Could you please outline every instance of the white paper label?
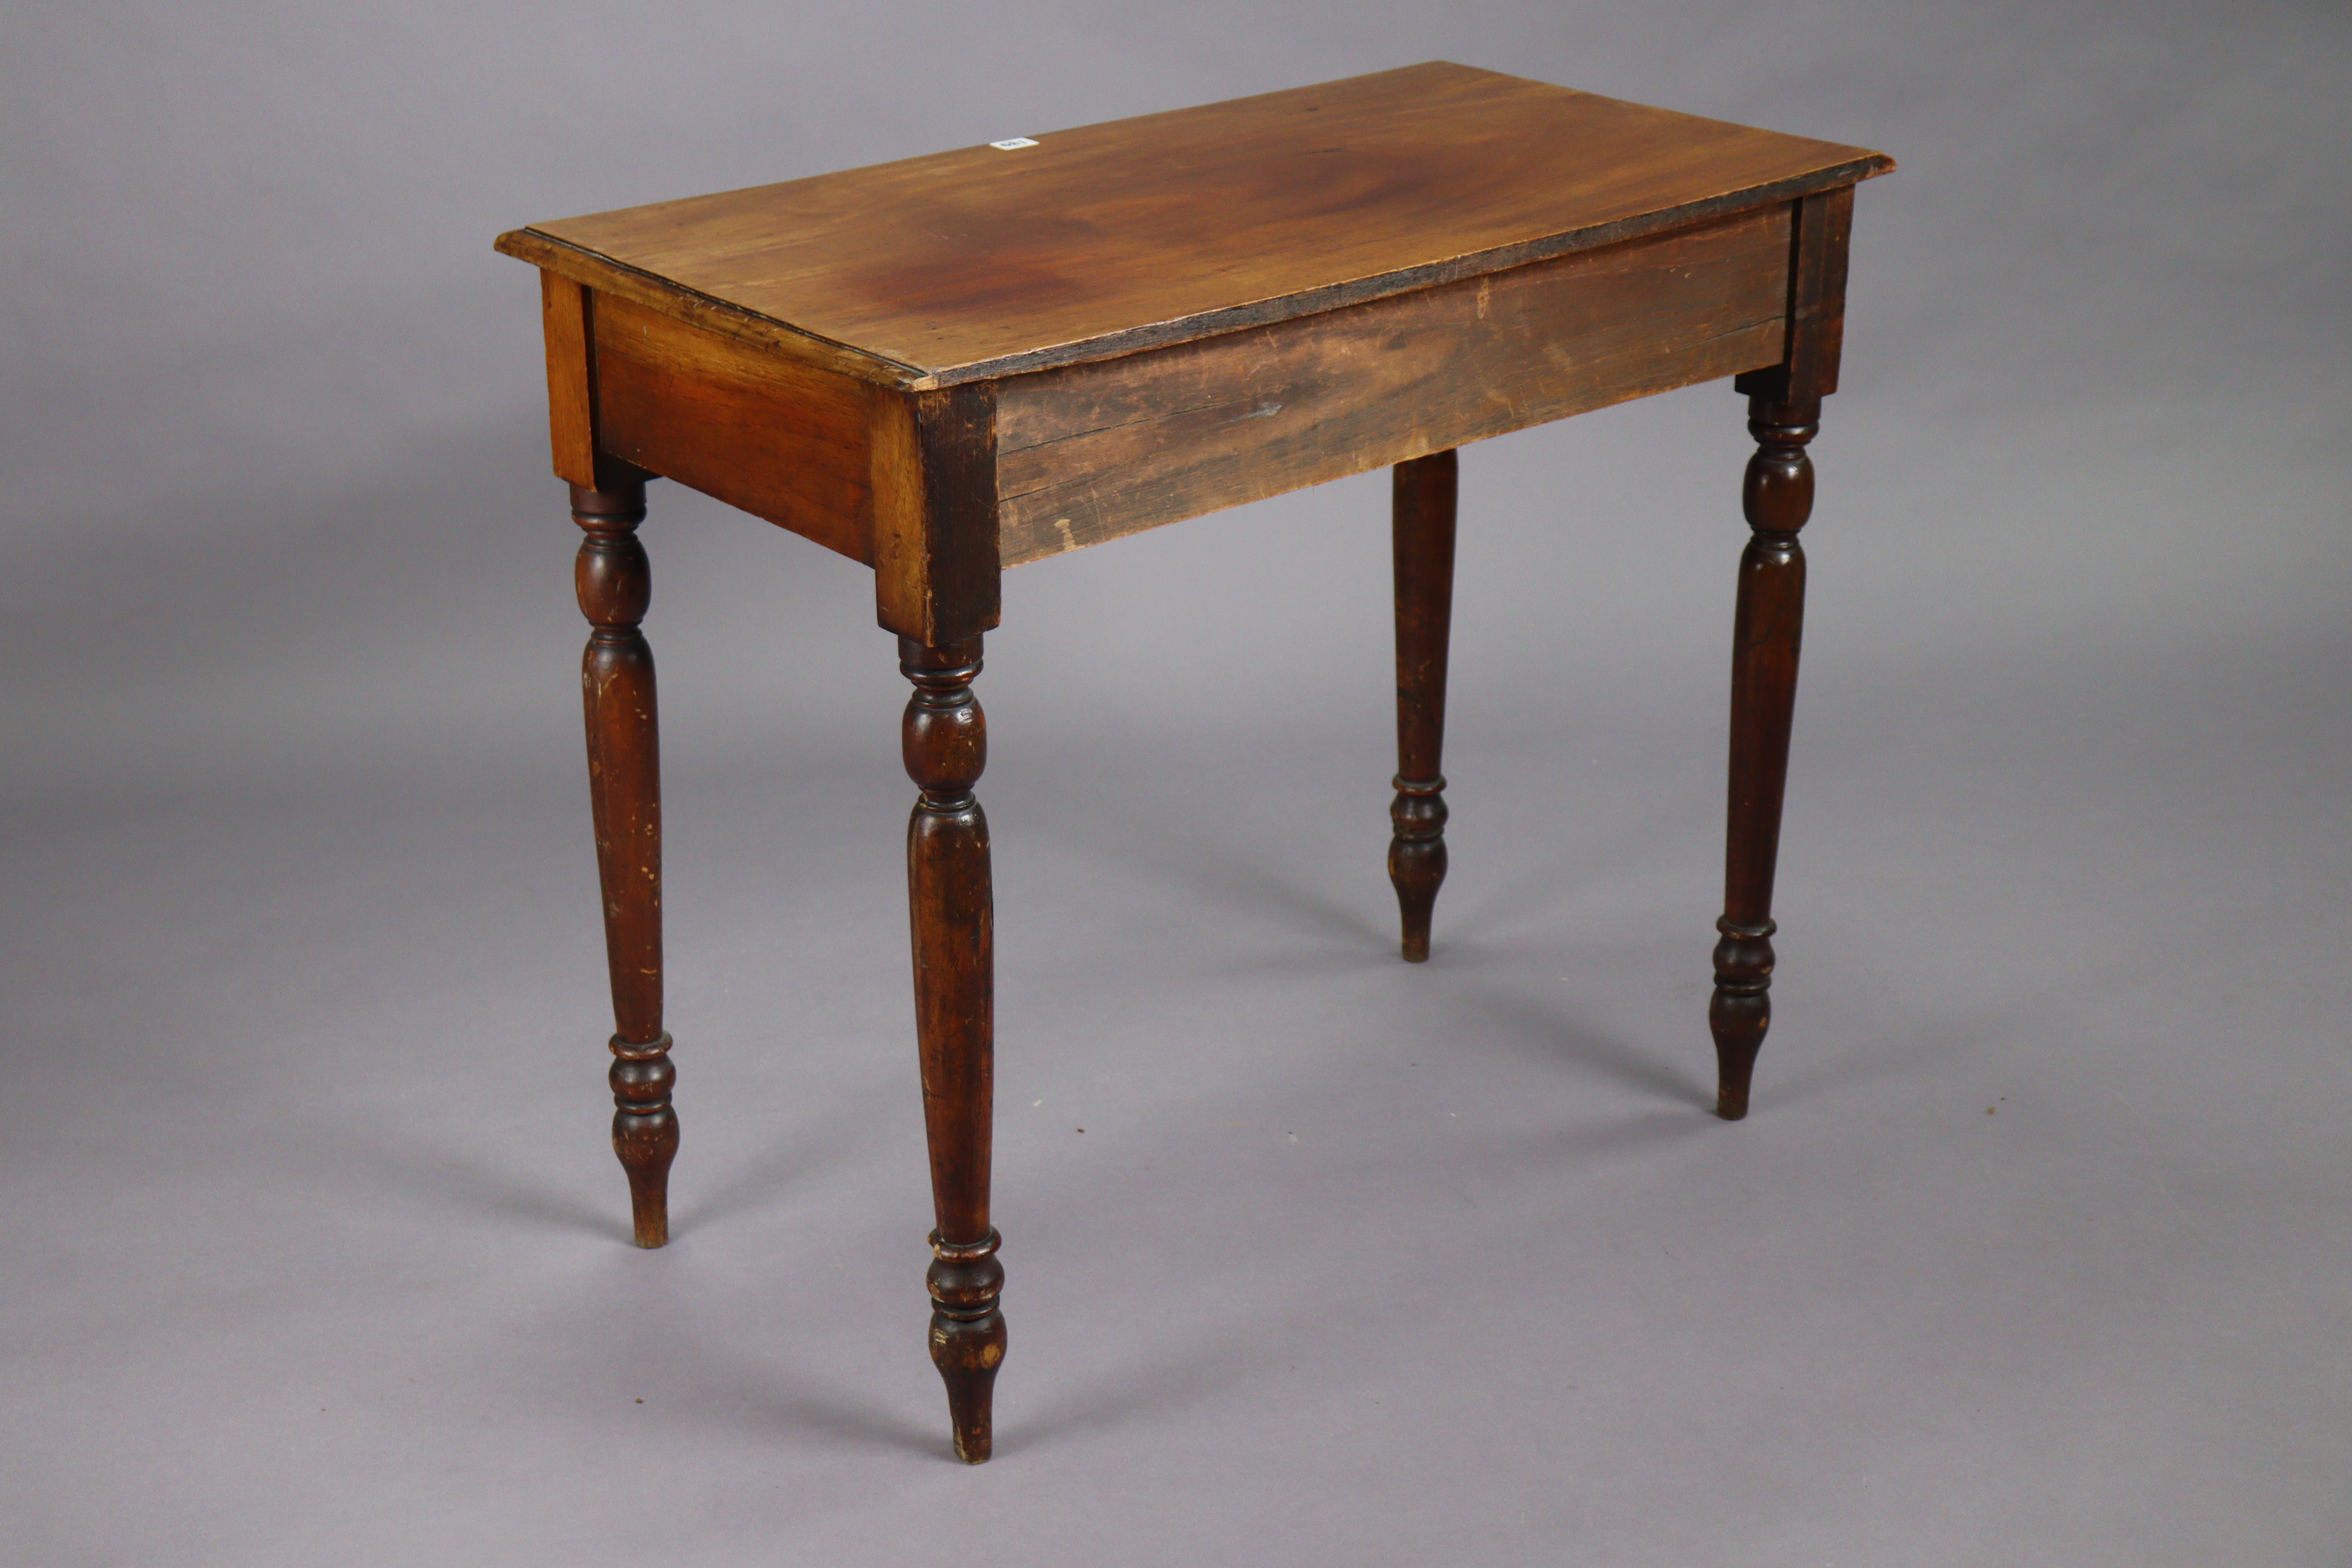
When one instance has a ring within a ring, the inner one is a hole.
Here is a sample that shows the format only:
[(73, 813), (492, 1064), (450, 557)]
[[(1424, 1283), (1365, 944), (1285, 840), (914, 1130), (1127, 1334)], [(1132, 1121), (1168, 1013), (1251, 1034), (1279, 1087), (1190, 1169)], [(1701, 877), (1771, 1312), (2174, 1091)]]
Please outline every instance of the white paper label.
[(993, 142), (987, 144), (995, 150), (1009, 151), (1034, 146), (1040, 144), (1035, 139), (1025, 137), (1015, 137)]

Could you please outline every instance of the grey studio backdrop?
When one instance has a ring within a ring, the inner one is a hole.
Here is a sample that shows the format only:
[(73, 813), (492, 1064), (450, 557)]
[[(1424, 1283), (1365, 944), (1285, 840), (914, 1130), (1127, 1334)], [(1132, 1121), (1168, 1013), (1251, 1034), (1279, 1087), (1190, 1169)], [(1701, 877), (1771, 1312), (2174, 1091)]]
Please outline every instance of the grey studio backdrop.
[[(2352, 1159), (2345, 1148), (2348, 618), (2346, 9), (2028, 5), (742, 5), (29, 4), (1, 23), (6, 669), (2, 1559), (25, 1563), (2340, 1563), (2352, 1548)], [(923, 1336), (928, 1201), (905, 955), (898, 673), (856, 566), (667, 483), (651, 497), (682, 1149), (667, 1250), (636, 1252), (604, 1131), (605, 1002), (577, 707), (570, 526), (546, 457), (532, 276), (488, 247), (507, 226), (1337, 77), (1437, 57), (1890, 152), (1903, 167), (1859, 193), (1844, 390), (1828, 405), (1780, 889), (1782, 973), (1749, 1121), (1715, 1122), (1706, 1026), (1743, 410), (1727, 386), (1700, 387), (1466, 449), (1449, 748), (1454, 865), (1426, 968), (1400, 964), (1383, 858), (1391, 739), (1385, 479), (1372, 474), (1014, 572), (987, 656), (1000, 949), (997, 1194), (1012, 1331), (991, 1466), (954, 1465)]]

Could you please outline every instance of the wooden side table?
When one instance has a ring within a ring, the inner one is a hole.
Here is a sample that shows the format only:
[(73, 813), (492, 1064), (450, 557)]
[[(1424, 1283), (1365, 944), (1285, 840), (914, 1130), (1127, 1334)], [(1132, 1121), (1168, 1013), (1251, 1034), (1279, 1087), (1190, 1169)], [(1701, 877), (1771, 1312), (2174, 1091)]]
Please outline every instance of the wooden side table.
[(1676, 114), (1448, 63), (1438, 63), (837, 174), (516, 229), (497, 248), (541, 268), (554, 461), (586, 537), (577, 559), (589, 761), (615, 1018), (614, 1143), (630, 1179), (639, 1245), (665, 1243), (667, 1173), (679, 1140), (662, 1009), (658, 775), (653, 662), (645, 637), (644, 480), (667, 475), (873, 567), (878, 616), (915, 689), (903, 719), (904, 761), (919, 789), (908, 844), (918, 1043), (934, 1190), (931, 1352), (947, 1385), (956, 1453), (974, 1463), (990, 1455), (992, 1385), (1007, 1342), (989, 1197), (993, 1048), (989, 830), (973, 790), (985, 764), (985, 721), (972, 692), (1003, 569), (1381, 465), (1392, 465), (1400, 755), (1389, 857), (1409, 961), (1427, 957), (1433, 901), (1446, 871), (1442, 734), (1454, 531), (1455, 448), (1468, 442), (1676, 386), (1734, 375), (1759, 447), (1747, 469), (1733, 662), (1727, 889), (1710, 1011), (1724, 1118), (1739, 1119), (1769, 1015), (1770, 900), (1798, 651), (1812, 472), (1805, 449), (1837, 377), (1853, 187), (1894, 165), (1880, 153)]

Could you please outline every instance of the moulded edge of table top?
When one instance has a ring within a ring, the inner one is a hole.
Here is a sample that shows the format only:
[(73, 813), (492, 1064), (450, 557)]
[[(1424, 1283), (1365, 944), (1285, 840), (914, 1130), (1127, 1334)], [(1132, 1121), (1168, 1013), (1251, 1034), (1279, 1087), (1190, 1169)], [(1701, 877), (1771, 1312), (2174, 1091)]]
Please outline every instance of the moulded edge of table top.
[[(1695, 128), (1719, 126), (1727, 138), (1765, 136), (1806, 153), (1797, 172), (1659, 205), (1644, 206), (1478, 248), (1263, 297), (1247, 299), (958, 363), (925, 364), (835, 338), (532, 226), (499, 237), (499, 251), (680, 320), (867, 382), (914, 392), (1106, 359), (1296, 318), (1499, 271), (1855, 183), (1892, 170), (1894, 161), (1878, 153), (1633, 105), (1494, 73), (1433, 62), (1420, 67), (1049, 134), (1049, 141), (1275, 104), (1311, 93), (1433, 83), (1556, 93), (1563, 105), (1595, 106)], [(572, 220), (554, 227), (667, 213), (857, 178), (919, 176), (983, 150), (961, 149), (888, 164)]]

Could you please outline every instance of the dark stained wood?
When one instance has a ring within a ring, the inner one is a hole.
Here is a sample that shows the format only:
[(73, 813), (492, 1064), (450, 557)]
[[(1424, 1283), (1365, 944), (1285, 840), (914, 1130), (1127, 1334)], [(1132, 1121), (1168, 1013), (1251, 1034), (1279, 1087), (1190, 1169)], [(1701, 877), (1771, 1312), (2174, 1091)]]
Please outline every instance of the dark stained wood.
[(1399, 760), (1391, 806), (1392, 837), (1387, 866), (1402, 908), (1403, 959), (1423, 963), (1429, 955), (1433, 906), (1447, 870), (1445, 781), (1441, 770), (1455, 534), (1457, 454), (1448, 450), (1395, 466), (1392, 479), (1392, 533)]
[(932, 1357), (948, 1389), (955, 1454), (971, 1464), (986, 1461), (992, 1447), (992, 1385), (1007, 1341), (998, 1300), (1004, 1278), (989, 1210), (992, 1117), (992, 910), (989, 834), (985, 816), (972, 792), (986, 762), (985, 720), (970, 685), (982, 666), (978, 636), (943, 647), (900, 637), (901, 668), (915, 688), (903, 719), (902, 747), (907, 771), (920, 791), (908, 823), (908, 860), (918, 1042), (937, 1224), (928, 1282), (934, 1307), (929, 1333)]
[(1811, 515), (1814, 475), (1805, 446), (1818, 432), (1820, 403), (1776, 404), (1752, 399), (1748, 427), (1759, 445), (1747, 467), (1742, 507), (1753, 531), (1741, 558), (1735, 624), (1729, 757), (1725, 913), (1719, 920), (1709, 1021), (1719, 1060), (1718, 1116), (1738, 1121), (1747, 1114), (1754, 1064), (1770, 1021), (1769, 989), (1775, 959), (1770, 907), (1801, 641), (1807, 563), (1797, 535)]
[(1475, 279), (1178, 347), (1008, 380), (998, 390), (1000, 531), (1008, 566), (1676, 386), (1717, 378), (1779, 360), (1784, 353), (1790, 218), (1785, 205)]
[(599, 437), (600, 416), (593, 332), (596, 300), (593, 291), (553, 273), (541, 272), (542, 316), (550, 398), (551, 437), (555, 472), (570, 483), (592, 489), (625, 487), (644, 478), (635, 468), (603, 448)]
[(872, 405), (881, 393), (867, 383), (773, 354), (618, 298), (598, 297), (593, 318), (600, 439), (605, 448), (652, 472), (664, 475), (803, 535), (863, 563), (873, 563)]
[(592, 290), (552, 272), (541, 271), (542, 310), (553, 467), (557, 475), (571, 484), (594, 489), (598, 479), (593, 368), (591, 360), (591, 328)]
[(1744, 1116), (1770, 1011), (1772, 891), (1801, 626), (1812, 434), (1838, 377), (1853, 184), (1893, 167), (1882, 154), (1654, 110), (1461, 66), (1439, 63), (1060, 133), (1014, 152), (983, 148), (515, 230), (498, 247), (541, 268), (553, 454), (583, 530), (579, 599), (593, 627), (583, 674), (614, 1011), (614, 1146), (629, 1173), (641, 1245), (666, 1240), (666, 1177), (678, 1138), (661, 990), (659, 791), (652, 658), (640, 631), (650, 580), (635, 531), (647, 474), (665, 473), (872, 566), (877, 610), (913, 687), (901, 737), (918, 795), (907, 835), (911, 957), (933, 1202), (930, 1349), (947, 1389), (955, 1453), (975, 1464), (992, 1453), (993, 1383), (1006, 1347), (999, 1236), (992, 1224), (992, 921), (989, 827), (973, 792), (985, 765), (985, 721), (972, 692), (1005, 567), (1381, 465), (1392, 465), (1399, 750), (1390, 857), (1407, 961), (1423, 961), (1447, 858), (1443, 751), (1459, 446), (1624, 399), (1727, 375), (1749, 397), (1752, 434), (1733, 656), (1726, 889), (1711, 1009), (1724, 1118)]
[(994, 388), (979, 385), (924, 393), (877, 395), (873, 435), (874, 555), (878, 622), (886, 628), (933, 647), (962, 642), (999, 624), (1000, 591)]
[(532, 226), (501, 239), (501, 247), (553, 271), (675, 313), (691, 312), (887, 384), (920, 389), (1114, 357), (1498, 271), (1853, 183), (1893, 167), (1881, 153), (1653, 109), (1469, 67), (1434, 62), (1308, 88), (1039, 135), (1038, 145), (1007, 153), (983, 146), (785, 183)]
[(590, 777), (615, 1025), (609, 1079), (615, 1100), (612, 1142), (630, 1182), (636, 1244), (656, 1248), (667, 1241), (667, 1180), (680, 1136), (671, 1100), (676, 1072), (667, 1057), (672, 1040), (662, 1026), (661, 837), (657, 728), (653, 658), (638, 626), (650, 598), (649, 565), (635, 531), (645, 516), (644, 479), (616, 479), (607, 489), (572, 487), (572, 514), (585, 534), (576, 560), (575, 582), (580, 606), (593, 628), (583, 654), (582, 676)]
[(1754, 1065), (1770, 1022), (1769, 985), (1776, 961), (1770, 910), (1801, 636), (1807, 563), (1797, 535), (1811, 515), (1815, 476), (1806, 447), (1818, 432), (1822, 396), (1837, 387), (1853, 192), (1849, 187), (1806, 196), (1796, 205), (1789, 278), (1789, 332), (1781, 363), (1738, 377), (1734, 387), (1749, 396), (1749, 431), (1759, 446), (1748, 463), (1743, 484), (1743, 512), (1752, 531), (1741, 559), (1735, 624), (1728, 771), (1725, 912), (1718, 921), (1709, 1021), (1718, 1060), (1718, 1116), (1736, 1121), (1748, 1112)]
[(1811, 195), (1796, 203), (1788, 279), (1787, 341), (1779, 363), (1740, 375), (1734, 385), (1741, 395), (1784, 403), (1825, 397), (1837, 390), (1843, 340), (1843, 320), (1853, 189), (1849, 186)]

